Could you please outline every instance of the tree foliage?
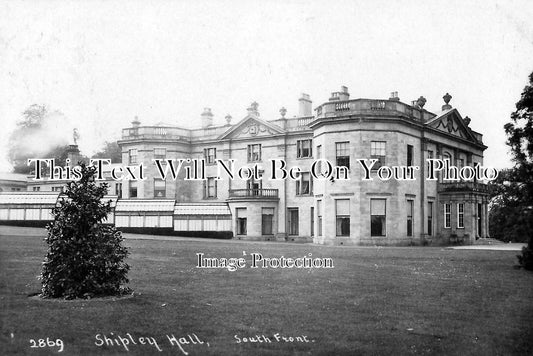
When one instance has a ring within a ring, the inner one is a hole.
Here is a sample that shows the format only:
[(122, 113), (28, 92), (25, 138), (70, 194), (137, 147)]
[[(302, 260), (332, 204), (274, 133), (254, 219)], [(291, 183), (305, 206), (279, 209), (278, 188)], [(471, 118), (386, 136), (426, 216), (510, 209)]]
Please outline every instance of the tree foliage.
[(28, 158), (55, 158), (57, 164), (65, 165), (66, 151), (68, 140), (64, 137), (59, 137), (59, 134), (51, 135), (53, 128), (47, 125), (48, 121), (52, 121), (52, 117), (60, 117), (64, 115), (57, 111), (50, 111), (45, 105), (33, 104), (26, 109), (22, 114), (21, 120), (17, 124), (17, 128), (10, 134), (9, 143), (8, 160), (13, 166), (16, 173), (29, 174), (32, 167), (27, 164)]
[(121, 163), (122, 161), (122, 152), (119, 146), (116, 141), (110, 142), (105, 141), (103, 149), (94, 155), (93, 154), (93, 158), (100, 158), (111, 159), (112, 163)]
[(511, 115), (511, 121), (503, 126), (507, 136), (507, 144), (511, 150), (514, 166), (496, 184), (494, 203), (491, 212), (491, 226), (508, 226), (508, 231), (503, 230), (502, 234), (509, 236), (515, 235), (520, 236), (522, 241), (528, 241), (528, 246), (524, 248), (523, 253), (519, 258), (520, 265), (533, 270), (533, 71), (529, 76), (529, 83), (524, 89), (520, 99), (516, 104), (516, 109)]
[(48, 251), (41, 271), (42, 297), (56, 298), (63, 297), (68, 299), (110, 295), (117, 295), (129, 292), (124, 286), (128, 281), (127, 276), (129, 266), (125, 261), (129, 251), (122, 244), (123, 239), (120, 231), (113, 226), (101, 224), (111, 210), (110, 202), (104, 203), (103, 198), (107, 191), (107, 183), (100, 186), (93, 181), (97, 168), (81, 163), (81, 180), (68, 183), (66, 191), (59, 199), (58, 205), (53, 209), (54, 221), (47, 226), (48, 234), (45, 240), (48, 245)]

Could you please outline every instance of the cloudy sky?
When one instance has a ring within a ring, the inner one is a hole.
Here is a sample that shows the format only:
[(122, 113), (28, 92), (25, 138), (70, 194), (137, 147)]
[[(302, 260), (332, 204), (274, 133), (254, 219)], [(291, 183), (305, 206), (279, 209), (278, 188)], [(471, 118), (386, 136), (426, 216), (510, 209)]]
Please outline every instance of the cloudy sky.
[(502, 127), (508, 120), (533, 68), (533, 1), (517, 1), (220, 1), (216, 2), (192, 1), (2, 1), (0, 5), (0, 171), (9, 169), (6, 159), (8, 138), (24, 110), (32, 104), (43, 104), (63, 114), (54, 116), (48, 135), (70, 137), (74, 126), (80, 131), (80, 149), (90, 155), (106, 140), (117, 139), (136, 114), (144, 125), (162, 122), (188, 127), (198, 126), (203, 107), (211, 107), (217, 123), (223, 123), (228, 112), (236, 120), (242, 119), (251, 101), (257, 101), (263, 119), (277, 119), (282, 105), (288, 109), (288, 116), (297, 115), (299, 93), (309, 93), (315, 106), (327, 100), (330, 93), (346, 84), (353, 98), (388, 98), (391, 91), (398, 91), (401, 100), (408, 103), (422, 95), (427, 98), (426, 109), (437, 112), (443, 103), (442, 96), (448, 91), (453, 97), (451, 104), (472, 120), (471, 127), (483, 134), (486, 146), (485, 164), (497, 167), (510, 166), (510, 161)]

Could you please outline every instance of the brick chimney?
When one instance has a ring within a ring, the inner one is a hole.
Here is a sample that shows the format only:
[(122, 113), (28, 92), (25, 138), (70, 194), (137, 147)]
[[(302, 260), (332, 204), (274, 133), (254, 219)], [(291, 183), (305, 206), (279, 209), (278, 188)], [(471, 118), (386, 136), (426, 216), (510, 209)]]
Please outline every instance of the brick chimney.
[(206, 128), (212, 126), (213, 124), (213, 115), (211, 111), (211, 108), (206, 107), (201, 115), (201, 126), (202, 128)]
[(299, 101), (299, 116), (302, 117), (312, 116), (312, 102), (310, 98), (309, 94), (302, 93), (300, 98)]

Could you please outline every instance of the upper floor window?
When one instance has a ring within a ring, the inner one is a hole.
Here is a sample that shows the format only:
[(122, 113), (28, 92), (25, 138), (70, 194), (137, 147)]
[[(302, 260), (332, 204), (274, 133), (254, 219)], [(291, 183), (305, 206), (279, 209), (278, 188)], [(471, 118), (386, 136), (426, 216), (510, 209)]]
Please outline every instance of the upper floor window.
[(305, 172), (300, 174), (300, 179), (296, 181), (296, 195), (307, 195), (311, 194), (311, 177), (309, 172)]
[(130, 149), (129, 152), (129, 163), (132, 164), (138, 163), (137, 162), (137, 149)]
[(372, 169), (377, 169), (384, 165), (385, 165), (386, 149), (386, 142), (384, 141), (371, 141), (371, 149), (370, 156), (371, 154), (371, 159), (377, 159), (378, 161), (373, 165)]
[(204, 149), (204, 154), (205, 160), (207, 164), (214, 164), (216, 159), (216, 148), (208, 148)]
[(166, 149), (164, 148), (154, 148), (154, 159), (157, 159), (161, 160), (165, 159), (166, 155)]
[(337, 142), (336, 145), (336, 161), (337, 166), (343, 166), (350, 169), (349, 143), (350, 142)]
[(252, 145), (248, 145), (248, 162), (254, 162), (261, 161), (261, 144), (250, 144)]
[(297, 143), (297, 158), (305, 158), (312, 157), (312, 141), (313, 140), (310, 139), (306, 140), (298, 140)]
[(411, 166), (413, 165), (414, 153), (414, 147), (411, 145), (407, 145), (407, 166)]

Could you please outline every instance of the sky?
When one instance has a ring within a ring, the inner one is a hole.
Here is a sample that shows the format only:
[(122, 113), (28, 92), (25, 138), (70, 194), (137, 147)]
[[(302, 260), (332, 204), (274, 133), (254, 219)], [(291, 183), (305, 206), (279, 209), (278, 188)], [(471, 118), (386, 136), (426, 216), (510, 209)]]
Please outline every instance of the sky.
[(0, 1), (0, 172), (11, 168), (7, 160), (8, 139), (26, 108), (33, 104), (43, 104), (55, 113), (49, 124), (49, 131), (35, 145), (46, 145), (45, 141), (59, 136), (72, 143), (72, 129), (77, 128), (80, 134), (78, 142), (83, 154), (89, 155), (97, 151), (105, 141), (117, 140), (136, 115), (144, 126), (161, 122), (184, 127), (199, 127), (202, 108), (211, 107), (216, 124), (223, 124), (228, 113), (236, 122), (243, 118), (250, 103), (257, 100), (262, 119), (279, 119), (279, 109), (286, 106), (288, 118), (298, 114), (298, 99), (303, 92), (310, 94), (314, 107), (328, 100), (330, 93), (347, 85), (352, 98), (387, 98), (395, 90), (403, 102), (409, 103), (422, 95), (427, 99), (425, 109), (435, 112), (440, 110), (445, 92), (452, 95), (451, 105), (472, 119), (470, 127), (482, 134), (486, 146), (484, 165), (500, 168), (512, 166), (502, 126), (507, 122), (533, 68), (533, 1), (292, 1), (53, 1)]

